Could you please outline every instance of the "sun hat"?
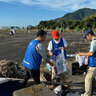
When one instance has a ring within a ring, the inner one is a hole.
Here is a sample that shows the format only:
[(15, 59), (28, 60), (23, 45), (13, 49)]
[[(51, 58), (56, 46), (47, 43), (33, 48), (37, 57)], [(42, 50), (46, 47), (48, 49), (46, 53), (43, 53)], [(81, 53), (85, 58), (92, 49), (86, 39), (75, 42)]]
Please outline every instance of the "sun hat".
[(59, 39), (59, 32), (57, 30), (53, 30), (55, 31), (52, 31), (52, 35), (53, 39)]

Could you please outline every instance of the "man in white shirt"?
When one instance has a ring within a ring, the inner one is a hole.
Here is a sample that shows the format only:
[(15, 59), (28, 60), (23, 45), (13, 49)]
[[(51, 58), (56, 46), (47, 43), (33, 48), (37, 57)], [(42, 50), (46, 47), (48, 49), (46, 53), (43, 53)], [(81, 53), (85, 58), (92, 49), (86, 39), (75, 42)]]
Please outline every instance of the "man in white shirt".
[[(66, 50), (68, 45), (65, 39), (59, 36), (59, 32), (56, 30), (55, 29), (52, 33), (52, 35), (53, 39), (49, 42), (48, 47), (49, 54), (51, 55), (51, 61), (57, 60), (56, 59), (56, 57), (60, 54), (62, 53), (62, 49), (64, 54), (65, 59), (67, 59), (67, 57)], [(65, 78), (64, 79), (61, 77), (64, 77), (61, 73), (60, 76), (63, 82)], [(47, 63), (47, 65), (49, 68), (50, 70), (50, 67), (48, 65)], [(53, 70), (52, 69), (52, 71), (53, 71)]]
[[(68, 45), (65, 39), (61, 37), (59, 37), (59, 32), (56, 30), (55, 29), (52, 33), (52, 35), (53, 39), (49, 42), (48, 47), (49, 54), (51, 55), (51, 59), (53, 60), (57, 57), (55, 56), (57, 56), (61, 53), (61, 49), (65, 50), (64, 51), (64, 55), (66, 60), (67, 58), (65, 49), (66, 50), (68, 46)], [(53, 59), (53, 58), (54, 58), (54, 59)]]
[(14, 29), (11, 29), (10, 32), (10, 36), (13, 36), (15, 33)]

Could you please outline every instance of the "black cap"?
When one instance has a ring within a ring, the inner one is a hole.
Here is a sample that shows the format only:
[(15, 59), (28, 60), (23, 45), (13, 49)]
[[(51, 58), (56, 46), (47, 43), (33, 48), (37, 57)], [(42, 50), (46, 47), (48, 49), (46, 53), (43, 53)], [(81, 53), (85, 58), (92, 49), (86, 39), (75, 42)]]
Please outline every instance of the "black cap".
[(89, 30), (84, 31), (84, 35), (83, 38), (86, 38), (86, 35), (90, 33), (93, 34), (93, 31), (91, 29), (87, 29)]
[(43, 35), (47, 34), (47, 32), (43, 30), (39, 30), (38, 32), (37, 30), (37, 37), (40, 36), (45, 36)]

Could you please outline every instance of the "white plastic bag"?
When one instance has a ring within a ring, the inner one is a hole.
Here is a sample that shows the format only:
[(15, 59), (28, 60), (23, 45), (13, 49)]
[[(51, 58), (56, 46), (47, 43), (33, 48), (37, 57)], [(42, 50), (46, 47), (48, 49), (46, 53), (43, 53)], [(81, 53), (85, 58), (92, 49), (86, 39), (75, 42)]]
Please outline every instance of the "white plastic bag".
[(88, 56), (80, 56), (78, 53), (77, 55), (77, 62), (79, 63), (79, 67), (83, 65), (87, 65), (88, 63)]
[[(62, 87), (62, 85), (57, 86), (53, 91), (56, 95), (57, 94), (59, 93), (59, 94), (63, 92)], [(61, 95), (60, 94), (60, 96), (61, 96)]]
[(65, 59), (63, 49), (61, 53), (62, 54), (59, 54), (56, 58), (56, 67), (57, 75), (58, 75), (66, 71), (67, 71), (67, 61)]

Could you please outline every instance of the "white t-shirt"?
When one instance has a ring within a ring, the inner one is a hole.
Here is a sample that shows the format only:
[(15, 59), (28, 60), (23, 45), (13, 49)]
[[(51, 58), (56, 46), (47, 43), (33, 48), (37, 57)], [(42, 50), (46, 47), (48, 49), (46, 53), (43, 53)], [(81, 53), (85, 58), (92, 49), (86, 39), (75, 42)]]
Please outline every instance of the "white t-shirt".
[(12, 34), (15, 34), (15, 30), (13, 29), (10, 30), (14, 33)]
[[(96, 40), (92, 40), (91, 45), (90, 43), (90, 48), (89, 52), (91, 52), (95, 53), (96, 51)], [(94, 37), (94, 39), (95, 39), (95, 38)]]
[[(48, 46), (47, 50), (51, 51), (52, 49), (52, 40), (51, 40), (48, 45)], [(64, 45), (66, 48), (68, 45), (65, 39), (63, 38), (62, 37)], [(57, 45), (58, 44), (59, 44), (60, 41), (60, 37), (57, 41), (53, 39)]]

